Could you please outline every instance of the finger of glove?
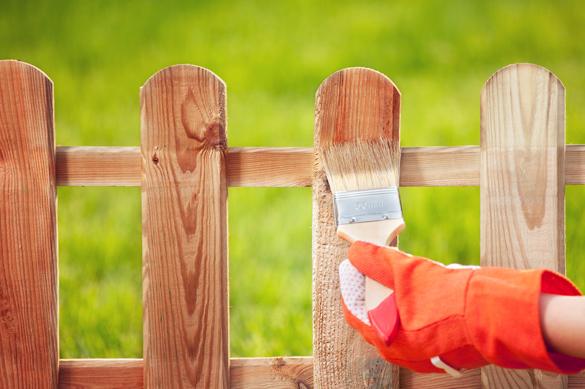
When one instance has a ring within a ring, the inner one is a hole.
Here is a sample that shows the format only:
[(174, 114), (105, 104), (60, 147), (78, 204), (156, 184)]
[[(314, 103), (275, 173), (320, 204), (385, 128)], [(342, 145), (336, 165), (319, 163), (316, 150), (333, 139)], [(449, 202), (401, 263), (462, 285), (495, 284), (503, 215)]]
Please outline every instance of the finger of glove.
[(390, 288), (394, 289), (395, 283), (395, 267), (393, 266), (395, 261), (403, 261), (411, 256), (401, 252), (397, 249), (378, 245), (362, 241), (356, 241), (350, 248), (348, 255), (350, 263), (366, 276)]
[(362, 337), (366, 341), (370, 344), (378, 348), (381, 347), (381, 342), (372, 327), (357, 317), (349, 310), (342, 297), (341, 301), (344, 315), (346, 322), (359, 333)]
[(365, 303), (365, 282), (366, 277), (361, 273), (346, 259), (340, 264), (339, 269), (340, 289), (342, 298), (346, 307), (351, 314), (363, 322), (367, 325), (371, 325), (369, 320)]
[(425, 258), (412, 256), (393, 247), (381, 246), (371, 243), (363, 241), (356, 241), (350, 248), (348, 255), (349, 260), (353, 266), (366, 276), (392, 289), (396, 289), (397, 285), (406, 279), (411, 278), (415, 274), (439, 277), (442, 275), (450, 273), (451, 270), (474, 270), (480, 268), (477, 266), (463, 266), (458, 264), (447, 266), (441, 263)]
[(339, 265), (340, 285), (342, 304), (345, 319), (348, 324), (358, 331), (367, 342), (377, 347), (381, 346), (378, 336), (372, 327), (367, 314), (367, 310), (365, 304), (365, 276), (361, 273), (346, 259)]

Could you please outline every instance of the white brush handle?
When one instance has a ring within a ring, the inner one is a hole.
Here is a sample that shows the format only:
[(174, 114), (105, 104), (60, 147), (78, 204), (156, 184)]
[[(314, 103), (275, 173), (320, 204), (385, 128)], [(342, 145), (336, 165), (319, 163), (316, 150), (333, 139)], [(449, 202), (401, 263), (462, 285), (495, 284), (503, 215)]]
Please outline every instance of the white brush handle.
[[(338, 226), (337, 233), (338, 236), (351, 244), (358, 240), (362, 240), (384, 246), (390, 244), (396, 237), (401, 232), (405, 229), (404, 219), (394, 219), (360, 223), (343, 224)], [(375, 281), (366, 276), (365, 297), (366, 308), (368, 311), (374, 309), (389, 296), (393, 293), (393, 290)]]

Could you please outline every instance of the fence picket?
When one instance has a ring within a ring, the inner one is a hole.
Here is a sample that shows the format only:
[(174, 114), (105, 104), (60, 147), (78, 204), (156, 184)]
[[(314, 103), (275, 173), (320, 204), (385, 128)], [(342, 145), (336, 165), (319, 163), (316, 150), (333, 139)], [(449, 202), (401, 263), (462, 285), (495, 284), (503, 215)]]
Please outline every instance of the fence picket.
[(144, 337), (144, 384), (146, 388), (163, 387), (185, 387), (218, 388), (229, 386), (229, 329), (227, 220), (226, 127), (226, 97), (225, 84), (209, 70), (188, 65), (177, 65), (160, 71), (150, 78), (141, 90), (141, 139), (142, 161)]
[(371, 128), (377, 139), (379, 129), (389, 132), (398, 131), (400, 112), (400, 93), (387, 77), (369, 69), (354, 69), (341, 70), (328, 78), (320, 86), (316, 96), (314, 148), (315, 152), (313, 186), (313, 336), (314, 380), (316, 388), (341, 388), (376, 387), (399, 388), (399, 368), (388, 363), (379, 356), (376, 349), (365, 342), (358, 333), (345, 322), (341, 308), (338, 269), (339, 263), (346, 258), (349, 245), (336, 236), (332, 197), (319, 151), (320, 133), (332, 134), (337, 126), (347, 131), (363, 131), (365, 140), (373, 136), (367, 131)]
[[(486, 83), (481, 94), (481, 151), (480, 155), (481, 233), (481, 265), (507, 267), (520, 269), (545, 268), (564, 274), (565, 267), (565, 92), (562, 84), (549, 70), (528, 63), (507, 66), (495, 73)], [(506, 370), (492, 366), (482, 369), (482, 383), (488, 387), (518, 388), (531, 387), (562, 388), (567, 387), (567, 377), (531, 371)]]
[(42, 71), (28, 64), (16, 61), (0, 61), (0, 388), (56, 387), (58, 380), (59, 346), (58, 341), (58, 273), (55, 154), (53, 96), (53, 83)]

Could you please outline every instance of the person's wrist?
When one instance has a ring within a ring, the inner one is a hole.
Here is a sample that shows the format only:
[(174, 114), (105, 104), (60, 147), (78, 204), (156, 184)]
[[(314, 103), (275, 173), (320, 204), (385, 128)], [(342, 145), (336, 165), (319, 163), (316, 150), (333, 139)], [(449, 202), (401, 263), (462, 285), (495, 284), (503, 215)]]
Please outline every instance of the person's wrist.
[(560, 353), (571, 356), (585, 359), (585, 299), (581, 296), (572, 296), (556, 295), (541, 293), (539, 303), (539, 313), (542, 336), (549, 352), (554, 353)]

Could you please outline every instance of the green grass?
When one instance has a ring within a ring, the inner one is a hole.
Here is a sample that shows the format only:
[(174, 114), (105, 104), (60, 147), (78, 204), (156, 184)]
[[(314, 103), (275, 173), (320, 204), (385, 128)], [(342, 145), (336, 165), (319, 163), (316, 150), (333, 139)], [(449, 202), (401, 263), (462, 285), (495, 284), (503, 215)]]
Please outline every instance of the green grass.
[[(165, 1), (51, 1), (3, 0), (0, 12), (0, 59), (18, 58), (44, 70), (55, 83), (57, 143), (63, 145), (139, 146), (139, 88), (155, 72), (172, 64), (189, 63), (210, 68), (228, 84), (229, 146), (312, 146), (314, 94), (321, 82), (333, 72), (348, 66), (369, 66), (390, 76), (403, 94), (402, 146), (432, 146), (479, 144), (479, 93), (486, 80), (499, 68), (515, 62), (534, 62), (554, 72), (567, 87), (567, 143), (585, 143), (585, 45), (585, 7), (578, 1), (455, 0), (363, 1)], [(59, 188), (61, 357), (141, 357), (142, 346), (140, 189), (136, 188)], [(309, 188), (266, 189), (254, 188), (230, 188), (230, 260), (231, 356), (311, 355), (311, 196)], [(408, 228), (401, 236), (401, 248), (445, 262), (479, 263), (479, 188), (404, 188), (402, 195)], [(569, 276), (585, 289), (585, 261), (581, 252), (585, 236), (580, 224), (585, 216), (584, 187), (567, 187), (567, 267)]]

